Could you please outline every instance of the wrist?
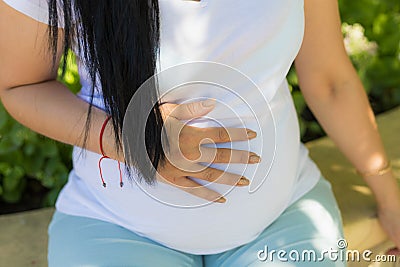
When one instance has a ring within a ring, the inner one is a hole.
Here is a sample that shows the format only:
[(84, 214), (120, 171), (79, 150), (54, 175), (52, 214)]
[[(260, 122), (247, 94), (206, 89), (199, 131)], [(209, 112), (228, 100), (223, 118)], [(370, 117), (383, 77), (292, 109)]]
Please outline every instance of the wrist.
[(100, 131), (99, 138), (99, 142), (98, 147), (99, 145), (100, 154), (101, 154), (115, 160), (122, 161), (123, 161), (123, 155), (122, 146), (119, 146), (119, 149), (117, 149), (117, 145), (115, 141), (115, 136), (113, 127), (112, 122), (110, 117), (105, 117)]
[(365, 180), (371, 189), (374, 195), (377, 202), (377, 208), (380, 210), (389, 210), (400, 209), (400, 192), (397, 181), (393, 175), (392, 170), (380, 175), (364, 177)]
[[(111, 119), (111, 117), (107, 116), (102, 125), (99, 135), (99, 148), (102, 156), (99, 160), (98, 162), (99, 172), (103, 187), (106, 188), (107, 185), (103, 176), (103, 174), (101, 166), (102, 160), (111, 158), (113, 159), (117, 159), (117, 157), (113, 157), (112, 153), (108, 153), (108, 156), (105, 152), (103, 142), (105, 132), (107, 131), (107, 136), (113, 136), (112, 131), (110, 133), (110, 129), (114, 128), (112, 127), (107, 127), (108, 123)], [(120, 187), (122, 188), (124, 184), (123, 181), (123, 177), (121, 169), (120, 163), (118, 160), (118, 166), (120, 181)], [(107, 144), (111, 145), (113, 143), (111, 142), (107, 142)], [(118, 151), (118, 149), (111, 150), (110, 148), (110, 151)], [(117, 142), (113, 142), (114, 144)]]
[(364, 179), (370, 177), (378, 177), (386, 174), (387, 173), (391, 172), (391, 164), (390, 160), (386, 160), (386, 161), (382, 166), (375, 169), (369, 170), (364, 171), (356, 170), (357, 174), (358, 174), (364, 178)]

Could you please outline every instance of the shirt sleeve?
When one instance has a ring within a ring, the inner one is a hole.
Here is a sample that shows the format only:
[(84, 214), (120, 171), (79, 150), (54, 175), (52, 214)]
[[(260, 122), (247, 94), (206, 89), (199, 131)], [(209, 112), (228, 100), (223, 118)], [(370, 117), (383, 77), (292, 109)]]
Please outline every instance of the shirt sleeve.
[[(5, 3), (16, 10), (28, 16), (37, 21), (42, 23), (47, 24), (49, 23), (49, 19), (48, 4), (47, 0), (1, 0)], [(59, 27), (61, 28), (64, 24), (62, 19), (62, 12), (59, 12), (60, 21), (59, 22)], [(59, 1), (57, 1), (59, 11), (63, 9), (60, 9)]]

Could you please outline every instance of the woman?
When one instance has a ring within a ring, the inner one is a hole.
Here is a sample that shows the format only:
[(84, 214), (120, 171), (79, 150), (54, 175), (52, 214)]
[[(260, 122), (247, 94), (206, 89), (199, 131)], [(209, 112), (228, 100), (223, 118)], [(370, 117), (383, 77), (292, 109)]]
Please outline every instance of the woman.
[[(2, 0), (0, 8), (0, 31), (8, 40), (0, 43), (0, 97), (8, 112), (20, 122), (38, 132), (57, 140), (74, 145), (74, 168), (57, 202), (57, 210), (49, 228), (49, 266), (346, 266), (342, 259), (330, 259), (323, 251), (337, 248), (337, 241), (343, 236), (340, 215), (329, 185), (309, 158), (306, 150), (300, 143), (296, 116), (285, 79), (289, 67), (295, 59), (301, 87), (307, 102), (326, 131), (369, 184), (377, 199), (380, 222), (396, 244), (400, 246), (400, 195), (376, 128), (373, 116), (362, 86), (343, 48), (337, 1), (299, 0), (269, 1), (182, 1), (178, 0), (134, 1), (65, 1), (57, 7), (56, 1), (32, 1)], [(56, 62), (69, 47), (79, 54), (82, 90), (77, 97), (56, 80)], [(134, 125), (123, 131), (124, 115), (131, 114), (129, 101), (139, 94), (139, 99), (133, 107), (136, 116), (138, 105), (150, 106), (148, 120), (136, 119)], [(152, 85), (143, 94), (139, 87), (157, 71), (161, 71), (159, 86), (161, 101), (157, 101), (157, 92)], [(290, 251), (312, 250), (323, 259), (289, 258)], [(144, 141), (149, 158), (135, 150), (138, 146), (124, 147), (125, 155), (121, 153), (121, 138), (126, 143)], [(195, 80), (199, 77), (207, 83), (167, 91), (172, 87)], [(163, 124), (168, 137), (169, 153), (164, 153), (162, 143)], [(124, 162), (137, 168), (141, 174), (122, 168), (118, 162)], [(227, 90), (213, 85), (214, 81), (225, 82), (234, 88)], [(199, 142), (216, 142), (217, 150), (206, 144), (198, 149)], [(273, 258), (272, 250), (287, 252)], [(158, 171), (156, 176), (150, 166), (155, 166)], [(135, 135), (123, 134), (132, 130)], [(52, 49), (49, 53), (48, 36)]]

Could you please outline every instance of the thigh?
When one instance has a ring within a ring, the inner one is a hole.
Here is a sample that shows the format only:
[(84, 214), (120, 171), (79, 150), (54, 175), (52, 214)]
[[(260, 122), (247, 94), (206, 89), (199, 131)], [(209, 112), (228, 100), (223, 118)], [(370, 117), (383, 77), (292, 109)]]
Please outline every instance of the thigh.
[(202, 266), (202, 257), (184, 253), (170, 249), (146, 238), (140, 236), (126, 229), (111, 223), (89, 218), (76, 216), (67, 215), (59, 212), (56, 212), (49, 227), (49, 238), (48, 257), (49, 267), (62, 267), (89, 266), (94, 267), (105, 266), (109, 267), (114, 266), (138, 266), (142, 267), (167, 266), (175, 267), (178, 266)]
[(346, 262), (342, 260), (345, 256), (345, 251), (338, 249), (338, 240), (342, 240), (343, 236), (341, 216), (329, 182), (321, 178), (315, 187), (301, 198), (286, 209), (282, 215), (263, 231), (257, 239), (245, 245), (223, 253), (205, 256), (204, 261), (206, 267), (227, 266), (275, 266), (273, 267), (304, 266), (326, 267), (331, 266), (339, 267), (346, 266)]

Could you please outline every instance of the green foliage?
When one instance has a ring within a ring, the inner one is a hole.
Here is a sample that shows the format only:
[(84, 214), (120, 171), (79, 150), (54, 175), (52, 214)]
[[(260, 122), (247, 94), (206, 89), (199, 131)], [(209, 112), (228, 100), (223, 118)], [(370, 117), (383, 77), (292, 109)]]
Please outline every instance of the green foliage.
[[(343, 23), (342, 28), (345, 40), (346, 49), (364, 85), (375, 113), (380, 113), (396, 106), (400, 105), (400, 1), (396, 0), (339, 0), (341, 14)], [(325, 134), (308, 109), (299, 91), (297, 80), (293, 69), (289, 75), (289, 82), (292, 88), (292, 93), (299, 116), (300, 125), (303, 141), (308, 141)]]
[(355, 1), (345, 0), (340, 1), (342, 9), (341, 11), (343, 20), (350, 24), (359, 23), (365, 30), (365, 37), (372, 42), (376, 43), (376, 49), (375, 53), (364, 52), (364, 59), (360, 59), (360, 55), (351, 55), (354, 63), (357, 68), (371, 98), (374, 109), (379, 113), (400, 104), (400, 1), (396, 0), (359, 0)]
[[(71, 166), (71, 147), (54, 141), (44, 137), (22, 126), (7, 114), (2, 104), (0, 102), (0, 198), (7, 203), (15, 203), (20, 201), (25, 193), (30, 190), (27, 187), (27, 179), (33, 179), (39, 181), (47, 193), (42, 202), (42, 206), (49, 206), (54, 205), (57, 196), (62, 187), (65, 183)], [(68, 59), (69, 65), (62, 81), (70, 87), (75, 92), (79, 90), (79, 82), (76, 65), (72, 53)]]
[[(67, 85), (70, 90), (74, 93), (76, 93), (80, 90), (81, 86), (80, 84), (78, 72), (78, 68), (76, 62), (76, 58), (72, 52), (69, 52), (67, 59), (67, 64), (65, 69), (65, 73), (66, 74), (62, 75), (62, 66), (60, 66), (58, 72), (60, 82), (61, 81), (66, 85)], [(60, 61), (63, 62), (63, 60)]]

